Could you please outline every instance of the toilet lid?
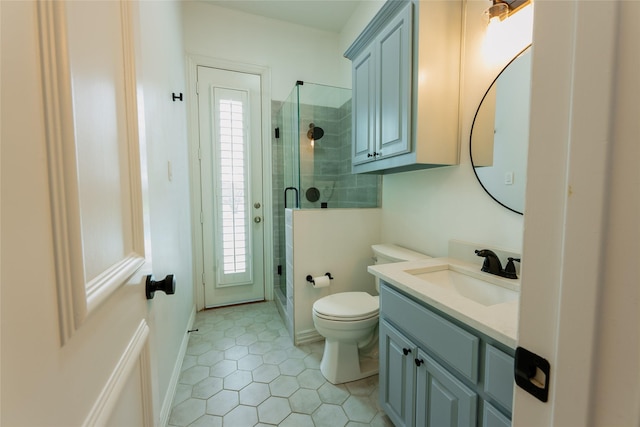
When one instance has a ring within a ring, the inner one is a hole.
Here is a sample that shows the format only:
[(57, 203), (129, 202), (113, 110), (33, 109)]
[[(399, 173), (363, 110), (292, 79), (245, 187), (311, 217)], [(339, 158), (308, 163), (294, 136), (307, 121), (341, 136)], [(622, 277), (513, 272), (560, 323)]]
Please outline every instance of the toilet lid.
[(379, 299), (365, 292), (344, 292), (330, 295), (317, 300), (313, 305), (313, 309), (318, 315), (329, 318), (333, 318), (355, 320), (367, 319), (378, 315), (379, 307)]

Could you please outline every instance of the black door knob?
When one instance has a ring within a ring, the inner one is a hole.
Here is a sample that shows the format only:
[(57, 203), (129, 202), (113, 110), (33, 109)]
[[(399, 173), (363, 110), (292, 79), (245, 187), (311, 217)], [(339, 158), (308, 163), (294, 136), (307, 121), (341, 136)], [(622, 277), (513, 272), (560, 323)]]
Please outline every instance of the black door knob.
[(409, 354), (410, 352), (411, 354), (411, 349), (405, 348), (403, 348), (403, 352), (405, 356)]
[(418, 358), (414, 359), (416, 366), (418, 366), (418, 367), (424, 363), (424, 360), (420, 359), (416, 359)]
[(175, 287), (176, 283), (174, 275), (171, 274), (166, 276), (163, 280), (157, 281), (153, 280), (153, 275), (147, 275), (146, 286), (146, 299), (153, 299), (155, 291), (163, 291), (168, 295), (175, 294)]

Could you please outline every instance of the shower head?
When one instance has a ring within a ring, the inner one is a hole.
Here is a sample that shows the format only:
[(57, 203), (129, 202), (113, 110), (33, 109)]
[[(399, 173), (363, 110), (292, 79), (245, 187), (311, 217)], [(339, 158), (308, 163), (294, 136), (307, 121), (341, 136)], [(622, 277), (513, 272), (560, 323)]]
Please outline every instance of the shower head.
[(318, 140), (322, 138), (324, 134), (324, 130), (320, 127), (315, 126), (314, 122), (309, 124), (309, 129), (307, 133), (307, 138), (310, 140), (314, 141)]

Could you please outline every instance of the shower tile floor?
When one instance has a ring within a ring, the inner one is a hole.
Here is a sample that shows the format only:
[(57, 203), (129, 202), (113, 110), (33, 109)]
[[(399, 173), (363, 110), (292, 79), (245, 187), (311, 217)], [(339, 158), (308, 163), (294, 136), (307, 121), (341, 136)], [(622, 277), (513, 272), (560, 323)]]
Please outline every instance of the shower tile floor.
[(207, 310), (198, 313), (193, 327), (199, 330), (191, 333), (169, 419), (168, 426), (229, 427), (262, 426), (321, 427), (394, 426), (378, 405), (378, 376), (335, 386), (324, 379), (319, 369), (324, 342), (295, 347), (290, 338), (273, 301)]

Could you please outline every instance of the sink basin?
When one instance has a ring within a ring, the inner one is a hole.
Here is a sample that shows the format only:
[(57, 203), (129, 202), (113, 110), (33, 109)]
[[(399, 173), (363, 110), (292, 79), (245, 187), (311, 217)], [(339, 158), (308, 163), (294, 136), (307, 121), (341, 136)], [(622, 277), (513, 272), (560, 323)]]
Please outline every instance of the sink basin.
[(456, 268), (450, 265), (443, 266), (433, 267), (427, 269), (409, 270), (406, 272), (431, 284), (451, 291), (461, 296), (474, 301), (485, 306), (490, 306), (519, 299), (519, 292), (504, 287), (472, 276), (465, 271)]

